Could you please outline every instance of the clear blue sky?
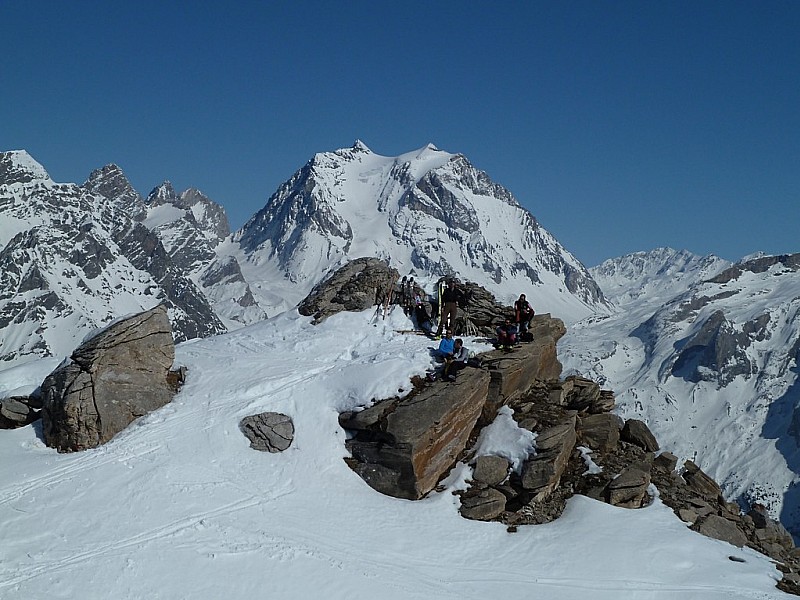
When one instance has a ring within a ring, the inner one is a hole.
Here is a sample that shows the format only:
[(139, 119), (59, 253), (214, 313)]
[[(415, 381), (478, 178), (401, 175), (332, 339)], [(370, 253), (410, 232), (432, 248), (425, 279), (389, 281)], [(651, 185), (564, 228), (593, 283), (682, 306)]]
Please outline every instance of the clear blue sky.
[(151, 2), (0, 0), (2, 55), (0, 67), (0, 150), (26, 149), (59, 181), (83, 182), (93, 168), (116, 162), (143, 195), (167, 178), (180, 190), (195, 186), (226, 207), (235, 228), (262, 207), (273, 191), (316, 153), (346, 147), (359, 138), (378, 154), (395, 155), (432, 143), (449, 152), (460, 152), (509, 190), (572, 252), (589, 267), (611, 257), (665, 245), (733, 260), (759, 249), (774, 254), (800, 251), (800, 1), (647, 2), (417, 2), (340, 1), (334, 2)]

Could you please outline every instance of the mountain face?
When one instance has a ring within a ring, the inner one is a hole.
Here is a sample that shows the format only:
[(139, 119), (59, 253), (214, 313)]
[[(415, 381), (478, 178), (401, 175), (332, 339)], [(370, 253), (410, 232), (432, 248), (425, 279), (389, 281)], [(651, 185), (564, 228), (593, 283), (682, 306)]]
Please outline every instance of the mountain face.
[(800, 361), (800, 255), (761, 257), (732, 265), (713, 256), (701, 257), (665, 249), (610, 260), (592, 271), (618, 310), (610, 316), (587, 319), (571, 328), (562, 342), (562, 358), (565, 368), (589, 374), (616, 391), (621, 414), (645, 420), (664, 446), (698, 463), (722, 484), (725, 495), (743, 504), (762, 503), (796, 535), (800, 534), (800, 491), (796, 487), (800, 466), (800, 389), (797, 378)]
[(508, 190), (493, 182), (462, 155), (443, 152), (431, 145), (393, 158), (375, 154), (359, 141), (352, 148), (318, 154), (276, 191), (264, 207), (233, 236), (250, 273), (265, 282), (268, 277), (257, 275), (260, 269), (295, 285), (284, 293), (300, 299), (325, 274), (349, 260), (370, 255), (384, 259), (404, 274), (410, 274), (423, 284), (451, 274), (483, 284), (507, 304), (525, 292), (538, 312), (552, 312), (568, 322), (605, 308), (605, 298), (587, 270), (544, 229), (529, 212), (522, 208)]
[[(172, 263), (157, 236), (119, 207), (126, 201), (136, 204), (136, 195), (118, 195), (113, 202), (96, 191), (105, 184), (100, 172), (87, 187), (53, 182), (44, 169), (23, 151), (0, 153), (0, 213), (3, 217), (0, 232), (0, 329), (3, 333), (0, 359), (7, 361), (28, 357), (67, 355), (90, 330), (107, 324), (119, 316), (148, 309), (162, 302), (167, 304), (177, 340), (212, 335), (226, 330), (196, 286)], [(109, 169), (121, 189), (129, 189), (113, 170)]]
[(174, 264), (196, 283), (217, 314), (229, 328), (235, 328), (265, 319), (267, 315), (258, 305), (235, 257), (229, 254), (221, 254), (216, 251), (230, 235), (230, 227), (224, 208), (211, 200), (197, 189), (190, 188), (178, 195), (169, 182), (165, 182), (150, 192), (145, 202), (146, 214), (144, 224), (158, 236)]

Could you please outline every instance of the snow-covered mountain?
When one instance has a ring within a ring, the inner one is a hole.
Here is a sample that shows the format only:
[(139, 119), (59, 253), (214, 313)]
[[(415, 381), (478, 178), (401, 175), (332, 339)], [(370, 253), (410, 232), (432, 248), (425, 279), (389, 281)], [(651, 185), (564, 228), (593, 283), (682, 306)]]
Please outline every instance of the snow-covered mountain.
[[(54, 182), (40, 165), (24, 151), (0, 152), (0, 287), (0, 359), (5, 361), (69, 354), (88, 331), (106, 324), (119, 316), (149, 309), (161, 302), (167, 303), (178, 340), (221, 333), (225, 329), (199, 290), (169, 258), (157, 236), (120, 207), (125, 202), (137, 203), (137, 196), (128, 189), (112, 201), (96, 191), (109, 183), (98, 176), (85, 187)], [(106, 174), (116, 177), (117, 173), (110, 169)]]
[(795, 486), (800, 474), (800, 419), (798, 377), (800, 361), (800, 255), (756, 258), (732, 265), (713, 256), (701, 257), (664, 248), (648, 253), (639, 253), (604, 263), (592, 271), (618, 309), (614, 315), (587, 319), (571, 327), (559, 347), (565, 368), (588, 374), (616, 391), (620, 414), (645, 420), (665, 447), (695, 460), (722, 485), (725, 495), (742, 503), (761, 502), (797, 536), (800, 532), (800, 491)]
[[(525, 292), (538, 312), (550, 312), (570, 322), (606, 308), (603, 295), (584, 266), (557, 242), (509, 192), (471, 164), (463, 155), (444, 152), (431, 145), (396, 157), (379, 156), (358, 140), (351, 148), (318, 154), (276, 191), (263, 208), (234, 235), (248, 280), (260, 283), (255, 289), (275, 290), (268, 283), (282, 280), (280, 298), (292, 305), (301, 299), (321, 277), (348, 260), (371, 255), (386, 259), (396, 268), (426, 285), (448, 273), (480, 283), (492, 291), (503, 302), (509, 303)], [(270, 305), (276, 299), (262, 296), (258, 301)]]
[(146, 216), (143, 223), (157, 234), (173, 262), (195, 282), (209, 301), (217, 314), (229, 328), (236, 328), (265, 319), (266, 313), (258, 305), (235, 257), (229, 254), (219, 254), (218, 250), (230, 235), (230, 226), (224, 208), (211, 200), (196, 188), (190, 188), (178, 195), (169, 182), (165, 182), (150, 193), (146, 201)]

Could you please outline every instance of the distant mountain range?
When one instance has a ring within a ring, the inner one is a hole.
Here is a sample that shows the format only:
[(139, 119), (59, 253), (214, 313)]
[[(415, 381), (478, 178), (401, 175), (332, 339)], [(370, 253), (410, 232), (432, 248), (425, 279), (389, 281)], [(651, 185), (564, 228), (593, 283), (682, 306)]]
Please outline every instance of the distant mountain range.
[(566, 370), (580, 371), (616, 391), (620, 414), (645, 419), (664, 446), (687, 458), (693, 458), (722, 485), (725, 495), (745, 505), (756, 502), (766, 505), (797, 537), (800, 532), (800, 493), (796, 483), (800, 469), (800, 386), (797, 375), (800, 364), (800, 255), (754, 257), (734, 265), (713, 256), (702, 257), (664, 248), (609, 260), (590, 271), (616, 308), (612, 314), (593, 317), (572, 326), (560, 344), (560, 354)]
[(194, 188), (178, 193), (165, 181), (144, 198), (133, 189), (120, 167), (111, 164), (93, 172), (84, 184), (57, 183), (23, 150), (0, 154), (0, 368), (48, 356), (67, 356), (87, 333), (122, 316), (166, 302), (178, 341), (220, 334), (294, 308), (320, 280), (351, 259), (376, 255), (432, 291), (434, 280), (449, 274), (481, 284), (507, 304), (525, 292), (538, 312), (550, 312), (568, 322), (568, 332), (558, 349), (566, 370), (585, 374), (614, 390), (623, 416), (643, 418), (666, 448), (696, 461), (721, 483), (728, 498), (766, 504), (796, 536), (800, 530), (800, 497), (795, 485), (800, 469), (800, 385), (797, 378), (800, 359), (800, 255), (776, 257), (758, 256), (734, 265), (719, 258), (664, 248), (617, 258), (587, 271), (509, 192), (459, 154), (445, 153), (431, 145), (396, 157), (379, 156), (358, 141), (350, 148), (317, 154), (274, 192), (264, 205), (239, 231), (231, 232), (224, 209)]
[(262, 209), (232, 236), (224, 209), (194, 188), (178, 194), (166, 181), (144, 198), (133, 189), (123, 171), (113, 163), (93, 172), (83, 185), (55, 183), (38, 163), (24, 151), (0, 152), (0, 241), (4, 283), (0, 297), (0, 327), (3, 331), (0, 360), (67, 354), (88, 331), (119, 317), (167, 301), (178, 340), (212, 335), (255, 322), (295, 306), (324, 277), (350, 259), (376, 255), (424, 285), (450, 274), (485, 285), (507, 304), (525, 292), (539, 310), (556, 313), (571, 321), (605, 308), (603, 294), (586, 269), (524, 210), (509, 192), (471, 165), (464, 156), (439, 151), (431, 145), (398, 157), (377, 156), (359, 141), (351, 148), (316, 155), (273, 194)]

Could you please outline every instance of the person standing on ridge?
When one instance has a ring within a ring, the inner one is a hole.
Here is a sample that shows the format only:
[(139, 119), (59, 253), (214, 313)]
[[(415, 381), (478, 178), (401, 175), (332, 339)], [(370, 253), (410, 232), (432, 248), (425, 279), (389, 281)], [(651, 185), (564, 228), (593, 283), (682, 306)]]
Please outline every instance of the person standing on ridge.
[(455, 325), (455, 323), (459, 304), (463, 296), (462, 292), (455, 286), (455, 282), (451, 279), (439, 300), (443, 305), (441, 316), (437, 331), (439, 337), (446, 325), (451, 330)]

